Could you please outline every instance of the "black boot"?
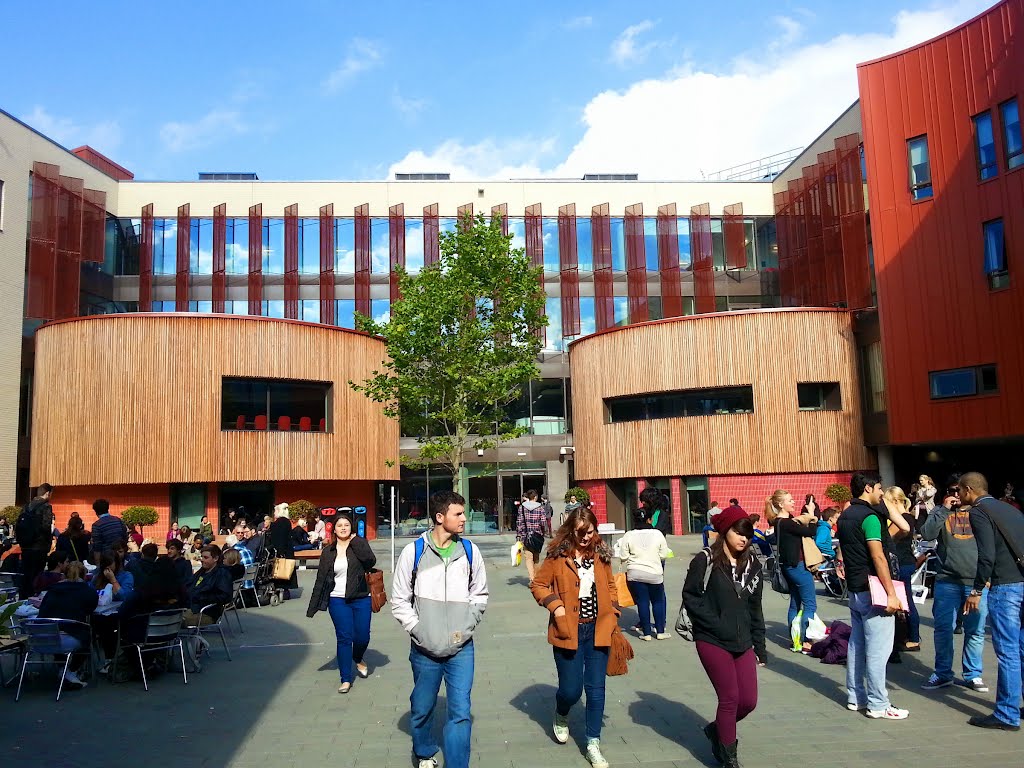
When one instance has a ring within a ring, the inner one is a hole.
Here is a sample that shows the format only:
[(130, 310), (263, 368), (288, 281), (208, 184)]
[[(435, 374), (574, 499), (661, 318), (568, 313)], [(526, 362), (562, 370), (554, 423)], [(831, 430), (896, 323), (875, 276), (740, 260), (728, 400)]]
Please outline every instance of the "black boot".
[(730, 745), (721, 744), (721, 749), (723, 757), (722, 763), (725, 768), (742, 768), (738, 758), (738, 740)]
[(713, 720), (705, 726), (703, 730), (704, 733), (711, 743), (713, 756), (719, 764), (724, 764), (725, 760), (722, 750), (722, 746), (718, 738), (717, 725)]

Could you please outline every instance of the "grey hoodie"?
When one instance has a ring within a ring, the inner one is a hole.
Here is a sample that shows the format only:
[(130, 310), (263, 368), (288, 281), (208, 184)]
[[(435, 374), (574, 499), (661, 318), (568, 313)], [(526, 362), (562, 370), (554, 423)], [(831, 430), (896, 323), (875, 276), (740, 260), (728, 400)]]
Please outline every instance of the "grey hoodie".
[(965, 505), (958, 508), (955, 512), (944, 506), (935, 506), (928, 516), (920, 531), (923, 540), (937, 539), (937, 551), (943, 567), (937, 578), (943, 581), (955, 582), (967, 586), (973, 585), (977, 566), (978, 550), (970, 520), (970, 507)]

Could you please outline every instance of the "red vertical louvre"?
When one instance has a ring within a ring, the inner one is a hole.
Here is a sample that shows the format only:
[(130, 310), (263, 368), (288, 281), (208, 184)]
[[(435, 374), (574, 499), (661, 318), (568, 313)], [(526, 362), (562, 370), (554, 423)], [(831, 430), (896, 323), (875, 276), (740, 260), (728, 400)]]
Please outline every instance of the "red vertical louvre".
[(406, 262), (405, 239), (405, 228), (404, 205), (400, 203), (389, 209), (390, 282), (390, 300), (392, 304), (401, 299), (399, 277), (396, 268), (400, 266), (404, 269)]
[(152, 312), (152, 289), (154, 246), (154, 204), (146, 204), (141, 211), (141, 226), (139, 266), (139, 312)]
[[(468, 203), (460, 206), (457, 209), (457, 225), (465, 230), (467, 230), (472, 227), (472, 221), (474, 213), (474, 208), (472, 203)], [(467, 227), (464, 220), (467, 215), (470, 217), (470, 225)]]
[(695, 312), (699, 314), (715, 312), (716, 306), (714, 281), (710, 205), (706, 203), (691, 207), (690, 228), (690, 238), (692, 269), (694, 277)]
[(179, 312), (188, 312), (190, 250), (190, 236), (191, 232), (190, 219), (190, 204), (186, 203), (178, 208), (177, 215), (176, 260), (175, 301), (175, 310)]
[(25, 314), (27, 318), (48, 319), (53, 318), (54, 304), (55, 277), (57, 266), (58, 210), (60, 193), (59, 180), (59, 166), (35, 162), (32, 169), (28, 255), (26, 274), (26, 289)]
[(285, 318), (292, 319), (299, 319), (299, 279), (298, 204), (291, 204), (284, 209), (284, 288)]
[(500, 216), (502, 224), (502, 233), (507, 236), (509, 231), (507, 204), (503, 204), (492, 206), (491, 213), (492, 218), (498, 216)]
[(851, 309), (861, 309), (872, 305), (870, 265), (868, 255), (867, 224), (861, 168), (859, 138), (856, 133), (836, 139), (838, 174), (838, 198), (841, 236), (844, 260), (845, 283), (847, 306)]
[(779, 288), (780, 302), (781, 306), (791, 306), (795, 303), (794, 294), (792, 262), (793, 264), (793, 246), (790, 230), (791, 217), (790, 212), (790, 193), (786, 190), (774, 194), (776, 221), (778, 257)]
[(439, 230), (438, 207), (437, 203), (424, 207), (423, 212), (424, 266), (426, 267), (437, 263), (440, 257), (439, 250)]
[(806, 306), (808, 291), (807, 229), (806, 225), (807, 207), (807, 197), (806, 182), (802, 177), (789, 182), (790, 201), (788, 218), (789, 224), (789, 238), (792, 255), (791, 270), (791, 286), (793, 306)]
[[(526, 207), (524, 220), (526, 254), (530, 262), (531, 266), (543, 268), (544, 264), (542, 207), (539, 203)], [(539, 336), (546, 345), (546, 324), (541, 330)], [(545, 278), (542, 271), (539, 277), (541, 289), (545, 290)], [(500, 207), (504, 213), (507, 209), (504, 204)], [(507, 230), (507, 217), (505, 221)], [(546, 307), (544, 313), (546, 318)]]
[(79, 178), (59, 176), (57, 248), (56, 270), (54, 277), (54, 305), (51, 317), (55, 319), (62, 319), (74, 317), (78, 315), (80, 290), (84, 181)]
[(363, 204), (354, 208), (355, 224), (355, 307), (357, 312), (369, 316), (371, 311), (370, 286), (371, 254), (371, 223), (368, 204)]
[(746, 234), (744, 224), (744, 215), (742, 202), (723, 207), (723, 234), (727, 269), (746, 269), (747, 263)]
[(98, 190), (85, 189), (83, 196), (82, 247), (82, 261), (93, 263), (102, 264), (105, 258), (106, 200), (106, 193)]
[(627, 276), (629, 324), (647, 321), (649, 317), (643, 208), (641, 202), (626, 207), (624, 224)]
[(570, 338), (580, 335), (580, 312), (575, 203), (559, 207), (558, 222), (562, 324), (562, 338)]
[(320, 276), (319, 280), (320, 298), (320, 323), (328, 325), (335, 325), (335, 236), (333, 203), (319, 208), (319, 232)]
[(657, 230), (660, 282), (663, 314), (665, 318), (682, 316), (683, 312), (679, 255), (677, 208), (675, 202), (658, 207)]
[(828, 306), (841, 306), (845, 304), (844, 266), (838, 211), (837, 151), (832, 150), (817, 155), (821, 169), (820, 194), (822, 238), (823, 242), (823, 267), (825, 283), (824, 300)]
[(224, 313), (226, 297), (226, 204), (222, 203), (214, 207), (213, 212), (212, 292), (212, 312), (217, 313)]
[(803, 168), (807, 190), (806, 195), (805, 223), (807, 242), (806, 306), (824, 306), (826, 302), (826, 278), (824, 268), (824, 245), (821, 221), (821, 199), (822, 195), (821, 166), (817, 164)]
[(249, 253), (248, 288), (248, 315), (262, 315), (262, 302), (263, 280), (262, 268), (263, 254), (263, 227), (262, 204), (257, 204), (249, 207), (248, 220), (248, 249)]
[(611, 250), (610, 211), (609, 203), (593, 206), (591, 221), (592, 243), (592, 251), (595, 291), (595, 318), (597, 330), (603, 330), (614, 326), (614, 291)]

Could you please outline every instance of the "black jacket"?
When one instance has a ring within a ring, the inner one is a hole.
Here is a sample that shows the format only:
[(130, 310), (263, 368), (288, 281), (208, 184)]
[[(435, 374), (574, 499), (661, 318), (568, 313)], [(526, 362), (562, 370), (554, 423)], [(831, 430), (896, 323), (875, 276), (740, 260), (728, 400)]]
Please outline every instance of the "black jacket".
[(707, 556), (702, 551), (694, 557), (689, 566), (682, 593), (683, 601), (693, 625), (694, 641), (704, 641), (740, 655), (752, 647), (759, 661), (766, 662), (765, 627), (762, 606), (763, 580), (760, 561), (751, 554), (739, 586), (728, 571), (719, 566), (714, 566), (705, 591), (703, 584), (705, 573), (709, 565)]
[(987, 583), (996, 586), (1024, 581), (1024, 577), (1006, 540), (992, 520), (996, 520), (1018, 551), (1024, 553), (1024, 513), (1008, 504), (988, 495), (977, 500), (970, 512), (970, 520), (978, 548), (978, 562), (973, 589), (981, 591)]
[[(365, 575), (376, 563), (376, 558), (366, 539), (354, 535), (346, 549), (347, 563), (346, 599), (351, 599), (369, 596), (369, 589), (367, 585)], [(328, 606), (335, 579), (334, 568), (337, 551), (336, 544), (331, 544), (323, 549), (320, 556), (316, 578), (307, 612), (308, 617), (314, 616), (317, 611), (326, 610)]]
[(802, 539), (809, 537), (813, 541), (817, 531), (817, 525), (804, 525), (791, 518), (778, 518), (775, 523), (776, 530), (780, 564), (785, 567), (795, 567), (803, 561)]
[[(98, 605), (98, 592), (84, 581), (62, 581), (50, 587), (40, 606), (38, 616), (42, 618), (56, 618), (84, 622), (88, 622), (91, 615)], [(89, 628), (84, 626), (79, 632), (77, 626), (74, 631), (68, 633), (74, 636), (88, 638)]]
[(294, 555), (292, 533), (292, 527), (290, 519), (286, 517), (278, 517), (271, 524), (268, 529), (266, 534), (269, 541), (269, 545), (274, 549), (277, 557), (292, 559)]
[(80, 536), (73, 538), (66, 533), (62, 533), (56, 538), (55, 551), (67, 554), (69, 560), (85, 562), (89, 560), (91, 540), (91, 533), (84, 531)]
[(220, 614), (220, 608), (232, 599), (233, 586), (229, 572), (225, 567), (217, 565), (211, 571), (199, 570), (193, 577), (189, 591), (189, 595), (191, 610), (197, 614), (204, 606), (214, 604), (218, 607), (209, 612), (215, 620)]

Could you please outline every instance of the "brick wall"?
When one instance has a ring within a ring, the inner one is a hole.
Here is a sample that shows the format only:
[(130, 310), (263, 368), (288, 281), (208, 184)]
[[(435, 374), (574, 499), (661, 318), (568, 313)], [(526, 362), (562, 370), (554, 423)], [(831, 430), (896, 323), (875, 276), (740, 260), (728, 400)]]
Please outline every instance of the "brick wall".
[(607, 522), (607, 486), (604, 480), (578, 481), (577, 486), (587, 491), (590, 496), (594, 511), (599, 523)]
[(832, 483), (839, 483), (849, 486), (851, 472), (835, 472), (829, 473), (713, 476), (708, 479), (709, 490), (709, 502), (718, 501), (720, 507), (724, 509), (728, 504), (731, 497), (737, 498), (741, 507), (749, 513), (755, 513), (763, 516), (758, 525), (759, 529), (765, 527), (764, 512), (765, 499), (777, 489), (782, 489), (791, 493), (797, 504), (797, 511), (803, 506), (806, 493), (813, 493), (819, 506), (826, 508), (833, 503), (825, 497), (825, 488)]
[(110, 512), (120, 517), (126, 507), (137, 505), (153, 506), (158, 514), (158, 521), (155, 526), (147, 526), (140, 532), (158, 544), (162, 544), (170, 527), (170, 486), (166, 484), (118, 486), (61, 486), (56, 488), (51, 498), (51, 504), (56, 518), (55, 523), (61, 531), (65, 529), (73, 511), (78, 511), (88, 531), (96, 519), (91, 505), (96, 499), (105, 498), (110, 504)]

